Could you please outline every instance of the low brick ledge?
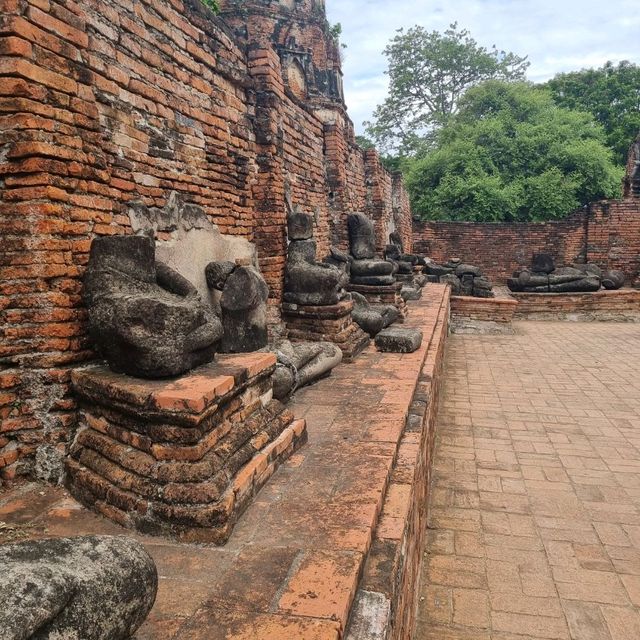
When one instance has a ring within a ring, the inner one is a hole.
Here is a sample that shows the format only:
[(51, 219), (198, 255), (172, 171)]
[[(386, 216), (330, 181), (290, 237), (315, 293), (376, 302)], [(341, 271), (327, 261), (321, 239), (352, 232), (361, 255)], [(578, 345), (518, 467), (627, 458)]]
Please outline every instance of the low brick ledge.
[(431, 308), (427, 318), (422, 314), (420, 326), (425, 333), (422, 352), (416, 359), (418, 377), (404, 428), (402, 433), (370, 549), (367, 555), (355, 602), (352, 608), (346, 640), (411, 640), (415, 628), (420, 569), (426, 534), (428, 494), (432, 468), (431, 463), (435, 439), (435, 422), (444, 362), (444, 353), (450, 314), (450, 300), (447, 289), (438, 301), (433, 295), (434, 288), (444, 286), (429, 284), (428, 289)]
[[(157, 563), (160, 577), (159, 595), (151, 613), (134, 640), (339, 640), (374, 639), (388, 636), (361, 633), (376, 629), (394, 639), (410, 639), (416, 611), (417, 583), (426, 525), (426, 495), (433, 438), (433, 418), (449, 312), (448, 287), (430, 283), (420, 301), (412, 302), (409, 325), (424, 329), (423, 345), (413, 354), (379, 353), (370, 345), (355, 363), (335, 368), (330, 377), (299, 391), (290, 407), (297, 418), (306, 418), (309, 442), (277, 470), (239, 520), (225, 547), (189, 544), (134, 533), (80, 506), (64, 489), (31, 484), (0, 500), (0, 517), (7, 522), (29, 523), (28, 535), (60, 536), (93, 533), (132, 535), (143, 542)], [(363, 603), (379, 603), (379, 607), (363, 607)]]
[(597, 292), (583, 293), (511, 293), (512, 298), (518, 303), (514, 316), (515, 320), (563, 320), (640, 322), (640, 289), (621, 289), (619, 290), (602, 290)]
[(511, 298), (482, 298), (467, 296), (451, 296), (451, 311), (453, 318), (459, 317), (473, 320), (506, 323), (511, 322), (518, 305), (518, 301)]

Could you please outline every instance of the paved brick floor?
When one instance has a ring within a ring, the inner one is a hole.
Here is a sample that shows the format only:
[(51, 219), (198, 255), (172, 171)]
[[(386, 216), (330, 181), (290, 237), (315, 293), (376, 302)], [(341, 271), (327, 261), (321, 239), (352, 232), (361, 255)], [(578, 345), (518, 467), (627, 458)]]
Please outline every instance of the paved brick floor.
[(638, 640), (640, 636), (640, 334), (640, 324), (525, 322), (516, 324), (516, 336), (453, 336), (449, 339), (446, 382), (440, 409), (429, 537), (423, 570), (417, 640), (527, 640), (535, 638), (586, 640)]

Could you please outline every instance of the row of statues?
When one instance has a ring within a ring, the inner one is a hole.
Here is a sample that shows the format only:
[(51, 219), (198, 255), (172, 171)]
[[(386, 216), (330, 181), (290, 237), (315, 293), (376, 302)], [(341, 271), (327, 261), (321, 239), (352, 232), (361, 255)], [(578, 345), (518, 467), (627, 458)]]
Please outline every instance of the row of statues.
[[(325, 374), (340, 361), (340, 349), (329, 342), (294, 343), (283, 341), (270, 344), (267, 326), (268, 287), (255, 262), (248, 258), (212, 261), (205, 265), (203, 278), (213, 297), (207, 301), (190, 280), (156, 256), (156, 243), (151, 233), (137, 235), (101, 237), (93, 241), (82, 294), (88, 311), (90, 335), (100, 351), (115, 371), (143, 378), (175, 377), (212, 360), (216, 352), (231, 353), (270, 350), (279, 355), (278, 394), (284, 397), (303, 384)], [(349, 255), (333, 247), (323, 261), (318, 260), (313, 216), (296, 210), (288, 216), (287, 229), (289, 242), (285, 269), (283, 299), (286, 304), (317, 308), (330, 307), (350, 300), (352, 320), (371, 338), (400, 318), (398, 307), (367, 295), (369, 291), (393, 291), (401, 285), (404, 294), (417, 296), (428, 278), (451, 284), (454, 295), (492, 296), (491, 284), (477, 267), (455, 261), (440, 266), (415, 255), (405, 253), (400, 235), (393, 232), (384, 251), (385, 259), (376, 256), (376, 240), (372, 222), (362, 212), (348, 215)], [(598, 291), (601, 287), (618, 288), (624, 284), (624, 274), (614, 271), (604, 273), (594, 264), (557, 268), (549, 254), (536, 254), (531, 267), (518, 272), (507, 282), (511, 291), (538, 292)], [(187, 206), (191, 221), (204, 213), (191, 204)]]
[(375, 234), (371, 221), (361, 213), (351, 213), (347, 220), (350, 244), (349, 256), (333, 246), (324, 262), (316, 260), (316, 242), (313, 237), (313, 219), (311, 215), (296, 211), (289, 214), (287, 227), (289, 241), (285, 274), (283, 300), (287, 303), (299, 305), (330, 306), (346, 299), (352, 300), (354, 304), (352, 315), (356, 323), (372, 337), (397, 319), (399, 314), (394, 305), (382, 304), (370, 304), (363, 294), (346, 290), (350, 284), (384, 287), (396, 284), (397, 264), (390, 260), (383, 260), (375, 258)]
[[(341, 349), (329, 342), (293, 342), (281, 340), (270, 343), (267, 327), (267, 303), (269, 289), (255, 262), (245, 257), (234, 260), (215, 260), (206, 264), (203, 275), (210, 296), (203, 295), (191, 281), (204, 279), (191, 271), (188, 278), (157, 256), (155, 236), (161, 223), (172, 229), (180, 228), (182, 212), (187, 210), (189, 230), (204, 212), (173, 198), (167, 207), (168, 211), (154, 210), (147, 214), (140, 208), (136, 209), (136, 220), (142, 228), (137, 235), (99, 237), (92, 244), (84, 282), (83, 297), (88, 313), (90, 335), (98, 350), (114, 371), (141, 378), (160, 378), (175, 377), (212, 360), (217, 352), (234, 353), (267, 350), (277, 354), (278, 364), (274, 379), (275, 398), (285, 398), (298, 388), (326, 374), (342, 360)], [(313, 216), (293, 211), (288, 217), (288, 251), (284, 279), (283, 301), (291, 304), (323, 307), (351, 300), (353, 319), (371, 338), (398, 318), (398, 309), (392, 304), (371, 304), (364, 295), (346, 290), (352, 283), (383, 287), (396, 284), (396, 272), (411, 264), (399, 250), (394, 255), (398, 261), (375, 258), (375, 237), (372, 222), (360, 213), (349, 215), (350, 256), (334, 247), (324, 261), (318, 261)], [(145, 227), (139, 221), (153, 219), (153, 227)], [(160, 241), (159, 253), (168, 255)]]
[(555, 293), (596, 292), (602, 288), (614, 290), (621, 288), (624, 284), (625, 278), (624, 273), (617, 270), (603, 271), (600, 267), (591, 263), (568, 266), (556, 268), (553, 257), (547, 253), (534, 254), (530, 268), (519, 270), (507, 282), (508, 288), (513, 292), (538, 293)]

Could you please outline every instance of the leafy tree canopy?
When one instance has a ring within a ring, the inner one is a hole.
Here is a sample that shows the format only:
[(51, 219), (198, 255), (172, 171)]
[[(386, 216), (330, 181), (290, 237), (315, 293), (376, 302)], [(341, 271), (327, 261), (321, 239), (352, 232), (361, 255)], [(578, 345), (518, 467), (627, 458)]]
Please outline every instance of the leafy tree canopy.
[(559, 106), (590, 112), (604, 128), (608, 146), (614, 150), (616, 161), (623, 166), (626, 162), (628, 149), (640, 130), (640, 67), (627, 61), (622, 61), (617, 66), (610, 62), (597, 69), (584, 69), (580, 71), (559, 74), (547, 83), (555, 101)]
[(494, 46), (490, 49), (480, 46), (465, 29), (460, 29), (455, 22), (443, 33), (428, 31), (418, 25), (406, 31), (400, 29), (384, 51), (389, 61), (388, 73), (390, 81), (389, 94), (383, 104), (377, 107), (373, 115), (374, 121), (365, 123), (368, 134), (383, 151), (395, 151), (408, 156), (425, 149), (432, 141), (428, 134), (435, 127), (445, 124), (457, 110), (460, 99), (468, 88), (489, 79), (522, 80), (529, 64), (525, 58), (499, 50)]
[(555, 104), (549, 92), (524, 82), (513, 83), (491, 80), (467, 91), (459, 103), (459, 111), (436, 134), (435, 147), (432, 151), (408, 162), (407, 181), (415, 211), (421, 218), (478, 221), (538, 221), (565, 216), (574, 209), (591, 201), (619, 196), (622, 170), (614, 164), (610, 150), (606, 148), (604, 130), (588, 113), (563, 109)]

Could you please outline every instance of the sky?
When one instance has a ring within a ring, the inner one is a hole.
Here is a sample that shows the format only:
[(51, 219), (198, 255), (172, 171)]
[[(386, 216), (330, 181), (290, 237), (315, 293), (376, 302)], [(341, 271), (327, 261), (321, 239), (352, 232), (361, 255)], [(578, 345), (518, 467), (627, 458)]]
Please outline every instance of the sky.
[(528, 79), (539, 83), (561, 72), (602, 65), (608, 60), (616, 62), (626, 59), (640, 65), (640, 5), (634, 0), (326, 0), (328, 20), (342, 23), (342, 40), (345, 44), (343, 67), (346, 103), (357, 132), (363, 133), (362, 121), (369, 119), (376, 105), (383, 101), (387, 92), (386, 59), (382, 51), (397, 29), (418, 24), (430, 30), (444, 31), (450, 23), (457, 21), (459, 27), (468, 29), (479, 44), (529, 56)]

